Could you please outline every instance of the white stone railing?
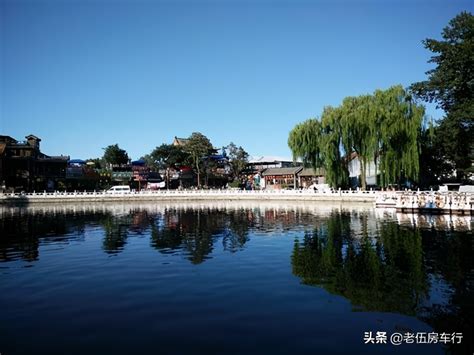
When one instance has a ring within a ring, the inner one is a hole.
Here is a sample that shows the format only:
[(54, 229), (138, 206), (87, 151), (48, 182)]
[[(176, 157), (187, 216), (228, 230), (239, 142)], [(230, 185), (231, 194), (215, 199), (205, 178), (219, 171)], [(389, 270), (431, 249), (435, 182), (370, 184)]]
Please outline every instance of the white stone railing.
[(124, 202), (128, 201), (139, 202), (166, 201), (170, 202), (181, 201), (257, 201), (280, 201), (277, 203), (284, 204), (294, 202), (319, 202), (323, 201), (337, 203), (341, 202), (368, 203), (373, 203), (375, 207), (388, 208), (395, 208), (403, 210), (435, 209), (444, 210), (448, 213), (455, 212), (472, 214), (474, 210), (474, 193), (466, 193), (423, 191), (387, 191), (333, 190), (320, 191), (308, 190), (249, 190), (227, 189), (191, 189), (187, 190), (172, 190), (116, 192), (100, 191), (50, 192), (16, 193), (0, 194), (0, 205), (10, 205), (46, 202), (44, 203), (105, 202)]
[(398, 195), (396, 205), (397, 208), (403, 208), (408, 209), (412, 208), (421, 209), (437, 209), (460, 210), (472, 210), (474, 203), (474, 193), (468, 192), (460, 192), (462, 193), (451, 191), (443, 192), (424, 191), (426, 192), (418, 192), (415, 194), (407, 194), (407, 193)]
[(89, 191), (61, 192), (60, 191), (50, 192), (14, 193), (0, 194), (0, 203), (15, 203), (75, 201), (92, 201), (96, 202), (117, 201), (165, 200), (247, 200), (268, 200), (323, 201), (321, 200), (334, 201), (375, 202), (376, 198), (381, 193), (377, 191), (338, 190), (334, 191), (330, 190), (325, 191), (303, 190), (261, 190), (215, 189), (203, 190), (205, 189), (191, 189), (187, 190), (168, 190), (148, 191), (148, 190), (125, 192)]
[(414, 192), (410, 191), (401, 191), (394, 194), (387, 193), (379, 194), (375, 202), (376, 207), (392, 207), (404, 211), (435, 211), (445, 213), (474, 213), (474, 193), (470, 192), (444, 191), (418, 191)]
[(219, 196), (223, 196), (227, 195), (232, 196), (240, 195), (249, 196), (330, 196), (371, 196), (375, 197), (383, 192), (377, 191), (345, 190), (320, 191), (306, 190), (249, 190), (227, 189), (187, 189), (183, 190), (162, 190), (152, 191), (148, 190), (124, 192), (92, 191), (77, 191), (71, 192), (59, 191), (51, 192), (11, 193), (0, 193), (0, 198), (62, 198), (66, 197), (71, 198), (94, 197), (135, 196), (137, 197), (144, 196), (210, 196), (214, 195)]

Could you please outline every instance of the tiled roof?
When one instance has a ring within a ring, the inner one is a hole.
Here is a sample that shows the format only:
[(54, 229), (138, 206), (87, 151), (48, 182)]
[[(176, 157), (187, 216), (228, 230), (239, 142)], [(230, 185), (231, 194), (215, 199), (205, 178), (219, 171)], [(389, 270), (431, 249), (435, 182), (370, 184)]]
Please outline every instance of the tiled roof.
[(185, 138), (179, 138), (175, 136), (173, 143), (175, 145), (180, 145), (178, 146), (186, 145), (188, 143), (189, 139)]
[(17, 140), (10, 136), (2, 135), (0, 135), (0, 141), (8, 143), (11, 142), (16, 142)]
[(300, 167), (292, 167), (290, 168), (269, 168), (263, 171), (262, 175), (264, 176), (283, 175), (292, 175), (296, 174), (303, 169)]
[(39, 156), (38, 157), (38, 161), (49, 162), (63, 162), (67, 163), (69, 160), (69, 156), (48, 156), (43, 154)]
[(27, 136), (24, 138), (29, 139), (34, 139), (40, 141), (42, 140), (38, 137), (34, 135), (31, 134)]
[(297, 174), (300, 176), (324, 176), (326, 173), (324, 168), (317, 168), (316, 170), (312, 168), (305, 168), (300, 172)]
[(263, 163), (268, 163), (287, 162), (293, 162), (293, 160), (289, 158), (276, 156), (254, 156), (256, 157), (252, 157), (249, 161), (250, 164)]

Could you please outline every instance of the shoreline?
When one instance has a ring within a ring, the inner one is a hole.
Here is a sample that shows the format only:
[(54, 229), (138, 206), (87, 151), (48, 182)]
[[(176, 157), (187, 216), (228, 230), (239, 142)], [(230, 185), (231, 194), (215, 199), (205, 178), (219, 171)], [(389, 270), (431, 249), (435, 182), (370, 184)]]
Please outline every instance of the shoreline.
[(318, 193), (313, 191), (302, 190), (250, 191), (206, 190), (191, 190), (187, 191), (167, 190), (168, 191), (146, 192), (139, 192), (119, 194), (109, 194), (101, 192), (49, 193), (13, 194), (6, 194), (0, 195), (0, 205), (14, 206), (18, 205), (43, 203), (52, 204), (66, 202), (129, 202), (190, 201), (269, 201), (322, 202), (350, 202), (374, 204), (381, 192), (371, 191), (362, 192), (360, 191), (342, 191)]
[(415, 191), (370, 191), (344, 190), (319, 192), (311, 190), (175, 190), (163, 190), (158, 191), (106, 192), (68, 192), (5, 194), (0, 194), (0, 206), (12, 207), (34, 205), (56, 205), (76, 203), (118, 204), (123, 203), (159, 203), (182, 202), (186, 203), (199, 202), (230, 202), (234, 201), (290, 203), (364, 204), (375, 209), (393, 208), (402, 213), (459, 214), (474, 215), (474, 195), (469, 193), (456, 194)]

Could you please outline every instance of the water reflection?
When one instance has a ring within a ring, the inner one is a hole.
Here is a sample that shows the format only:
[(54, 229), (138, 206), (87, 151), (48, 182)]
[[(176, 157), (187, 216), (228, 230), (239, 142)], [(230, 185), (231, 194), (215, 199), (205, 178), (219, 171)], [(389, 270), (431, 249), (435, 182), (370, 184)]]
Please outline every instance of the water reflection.
[(100, 217), (92, 213), (84, 214), (80, 217), (76, 215), (72, 216), (67, 214), (29, 213), (21, 210), (13, 215), (2, 214), (2, 218), (0, 218), (0, 261), (12, 261), (19, 258), (29, 262), (38, 260), (40, 243), (45, 244), (53, 243), (57, 245), (66, 245), (72, 239), (80, 240), (84, 238), (84, 229), (86, 225), (93, 223)]
[(168, 210), (163, 216), (163, 224), (153, 227), (151, 233), (152, 246), (161, 251), (166, 252), (171, 249), (184, 249), (190, 261), (196, 265), (204, 261), (212, 251), (215, 240), (224, 233), (225, 227), (225, 215), (221, 212), (199, 211), (185, 210), (174, 210)]
[[(243, 249), (250, 238), (248, 232), (284, 233), (316, 225), (317, 229), (305, 238), (308, 247), (321, 248), (326, 245), (336, 245), (340, 250), (332, 256), (343, 261), (351, 261), (341, 257), (354, 253), (354, 243), (361, 243), (362, 256), (370, 258), (371, 251), (367, 247), (373, 242), (376, 250), (383, 249), (383, 262), (397, 267), (404, 263), (412, 270), (412, 263), (400, 256), (400, 260), (392, 256), (394, 252), (389, 246), (389, 235), (386, 231), (389, 226), (378, 227), (379, 221), (397, 221), (397, 225), (416, 227), (412, 232), (398, 231), (396, 246), (406, 248), (397, 254), (404, 255), (408, 249), (410, 253), (418, 252), (420, 247), (417, 242), (421, 230), (428, 229), (436, 233), (443, 231), (471, 232), (472, 222), (471, 216), (422, 216), (396, 213), (392, 210), (378, 210), (369, 214), (365, 205), (351, 206), (307, 203), (279, 205), (266, 202), (229, 202), (222, 201), (211, 203), (123, 204), (96, 204), (49, 206), (45, 205), (12, 208), (0, 207), (0, 262), (20, 259), (31, 262), (39, 259), (39, 247), (49, 243), (64, 244), (85, 238), (85, 229), (94, 229), (95, 234), (101, 234), (103, 252), (114, 256), (126, 249), (129, 238), (141, 236), (150, 238), (150, 245), (161, 253), (181, 253), (196, 265), (209, 258), (217, 242), (222, 245), (224, 250), (233, 253)], [(378, 228), (382, 228), (382, 238), (369, 239), (378, 234)], [(356, 234), (364, 239), (355, 241), (349, 237)], [(397, 245), (406, 239), (411, 245)], [(414, 234), (405, 237), (406, 232)], [(316, 241), (323, 244), (315, 246)]]
[(271, 203), (249, 203), (215, 202), (217, 203), (121, 204), (90, 204), (53, 206), (45, 205), (12, 208), (0, 207), (0, 261), (13, 261), (19, 259), (26, 261), (38, 261), (40, 246), (52, 241), (67, 243), (85, 238), (84, 229), (94, 229), (94, 235), (101, 234), (103, 251), (110, 255), (116, 255), (124, 251), (130, 238), (150, 235), (150, 245), (162, 253), (180, 252), (195, 265), (209, 259), (216, 243), (222, 243), (224, 250), (233, 253), (241, 250), (249, 239), (249, 230), (268, 232), (283, 232), (291, 230), (296, 226), (311, 224), (315, 217), (342, 208), (335, 205), (327, 205), (323, 208), (310, 204), (288, 205), (275, 205)]
[[(454, 329), (464, 334), (465, 339), (464, 344), (453, 349), (457, 353), (467, 353), (472, 345), (473, 324), (474, 276), (472, 233), (461, 232), (467, 229), (465, 224), (460, 224), (460, 231), (454, 230), (451, 217), (446, 224), (440, 224), (441, 218), (431, 218), (437, 223), (424, 223), (427, 216), (422, 216), (412, 223), (410, 227), (401, 225), (395, 221), (383, 220), (370, 225), (371, 221), (362, 215), (356, 220), (348, 213), (334, 213), (328, 220), (305, 232), (304, 237), (295, 239), (291, 260), (293, 274), (301, 278), (304, 284), (322, 287), (331, 293), (340, 295), (350, 300), (355, 310), (393, 312), (416, 316), (430, 324), (439, 332), (443, 332)], [(425, 228), (416, 228), (417, 224)]]
[[(268, 244), (260, 244), (252, 258), (264, 260), (262, 270), (270, 263), (281, 261), (272, 258), (283, 255), (283, 263), (292, 270), (278, 270), (294, 280), (299, 278), (303, 284), (318, 287), (349, 300), (355, 311), (388, 312), (414, 316), (427, 322), (438, 332), (462, 332), (465, 338), (462, 347), (456, 347), (454, 351), (467, 352), (472, 347), (474, 283), (472, 220), (471, 216), (438, 216), (397, 214), (392, 210), (373, 210), (365, 205), (357, 206), (306, 203), (278, 205), (265, 202), (221, 202), (212, 203), (116, 204), (44, 206), (32, 206), (13, 208), (0, 208), (0, 266), (7, 269), (16, 262), (26, 261), (30, 265), (36, 265), (40, 259), (48, 259), (43, 247), (52, 246), (59, 249), (66, 249), (72, 245), (88, 245), (83, 249), (73, 249), (72, 253), (63, 255), (62, 265), (68, 265), (70, 257), (96, 249), (110, 262), (125, 260), (127, 250), (131, 256), (125, 264), (130, 268), (141, 260), (143, 253), (148, 253), (141, 272), (153, 269), (155, 259), (170, 257), (180, 259), (190, 269), (216, 256), (215, 250), (221, 247), (226, 256), (235, 254), (241, 268), (246, 267), (242, 251), (252, 250), (252, 242), (270, 237)], [(264, 254), (282, 239), (280, 254)], [(250, 276), (256, 280), (263, 275), (257, 266)], [(104, 268), (103, 274), (114, 277), (113, 269)], [(76, 265), (82, 271), (84, 259), (75, 259)], [(96, 271), (109, 264), (103, 263), (91, 265)], [(212, 283), (229, 285), (225, 278)], [(254, 289), (255, 285), (246, 285), (244, 293)], [(275, 288), (270, 290), (264, 295), (279, 294)], [(172, 267), (160, 269), (164, 276)], [(140, 249), (133, 249), (139, 241)], [(186, 278), (186, 285), (193, 281)], [(132, 280), (140, 285), (141, 280)]]
[(324, 212), (312, 206), (277, 206), (270, 204), (197, 203), (193, 204), (173, 204), (109, 205), (105, 204), (49, 206), (35, 206), (11, 208), (0, 208), (0, 261), (13, 261), (19, 259), (26, 261), (38, 261), (40, 247), (51, 241), (67, 243), (85, 238), (85, 229), (92, 229), (94, 236), (101, 235), (103, 251), (110, 255), (117, 255), (125, 250), (130, 239), (139, 236), (150, 237), (150, 245), (162, 253), (179, 252), (196, 265), (209, 258), (217, 242), (221, 243), (225, 251), (232, 253), (241, 250), (249, 239), (249, 230), (274, 231), (287, 231), (301, 224), (311, 224), (312, 216), (308, 211), (313, 208), (314, 214)]
[(253, 227), (254, 212), (250, 210), (232, 211), (214, 209), (198, 210), (186, 210), (173, 208), (166, 210), (162, 217), (154, 220), (151, 226), (151, 245), (161, 252), (168, 253), (178, 249), (184, 249), (187, 253), (191, 262), (197, 264), (203, 262), (213, 250), (213, 246), (217, 240), (221, 240), (225, 251), (235, 252), (243, 248), (245, 244), (249, 239), (248, 234), (249, 228)]
[(131, 213), (131, 214), (124, 216), (116, 216), (107, 214), (102, 216), (99, 222), (103, 228), (104, 232), (103, 244), (103, 248), (105, 252), (111, 254), (115, 254), (121, 252), (126, 244), (129, 232), (130, 229), (136, 230), (138, 226), (136, 227), (132, 224), (135, 218), (135, 214)]
[(421, 234), (417, 229), (407, 230), (394, 223), (383, 223), (377, 226), (377, 238), (371, 233), (375, 232), (369, 229), (366, 216), (362, 217), (361, 230), (355, 231), (351, 223), (351, 216), (347, 214), (334, 214), (325, 223), (306, 233), (302, 241), (296, 238), (292, 256), (293, 273), (301, 278), (305, 284), (322, 286), (332, 293), (340, 294), (351, 300), (354, 306), (361, 310), (395, 312), (413, 315), (428, 296), (428, 281), (422, 258)]

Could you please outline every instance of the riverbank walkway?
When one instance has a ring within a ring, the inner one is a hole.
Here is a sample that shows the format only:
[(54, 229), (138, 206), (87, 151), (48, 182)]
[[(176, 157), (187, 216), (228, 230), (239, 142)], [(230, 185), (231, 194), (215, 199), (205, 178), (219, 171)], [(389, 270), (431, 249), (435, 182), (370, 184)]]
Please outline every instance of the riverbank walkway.
[(45, 203), (78, 202), (102, 202), (125, 201), (168, 201), (173, 200), (177, 201), (216, 200), (285, 200), (308, 201), (361, 202), (374, 203), (380, 194), (380, 191), (371, 191), (341, 190), (320, 192), (312, 190), (236, 190), (229, 189), (217, 190), (194, 190), (180, 190), (136, 191), (116, 193), (112, 193), (105, 191), (47, 192), (20, 193), (10, 194), (0, 194), (0, 204)]
[(401, 212), (410, 213), (432, 213), (451, 214), (456, 213), (474, 215), (474, 193), (470, 192), (409, 191), (326, 190), (322, 191), (312, 190), (261, 190), (215, 189), (206, 190), (202, 189), (189, 189), (191, 190), (125, 191), (116, 192), (106, 191), (44, 192), (22, 193), (0, 194), (0, 205), (8, 205), (12, 206), (25, 204), (44, 203), (59, 204), (69, 202), (87, 203), (92, 202), (149, 202), (172, 201), (277, 201), (309, 202), (314, 201), (340, 203), (369, 203), (378, 208), (394, 208)]

